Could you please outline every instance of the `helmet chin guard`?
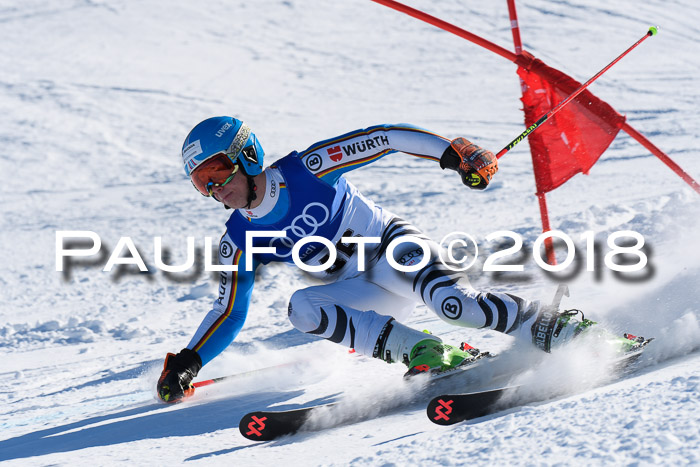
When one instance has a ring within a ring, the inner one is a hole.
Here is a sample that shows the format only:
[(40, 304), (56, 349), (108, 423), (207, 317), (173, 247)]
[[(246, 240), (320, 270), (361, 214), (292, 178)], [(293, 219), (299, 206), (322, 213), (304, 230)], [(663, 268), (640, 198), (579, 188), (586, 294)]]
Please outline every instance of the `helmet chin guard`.
[(250, 209), (252, 202), (257, 199), (257, 186), (256, 186), (254, 181), (253, 176), (246, 174), (246, 176), (248, 184), (248, 203), (246, 207), (248, 209)]

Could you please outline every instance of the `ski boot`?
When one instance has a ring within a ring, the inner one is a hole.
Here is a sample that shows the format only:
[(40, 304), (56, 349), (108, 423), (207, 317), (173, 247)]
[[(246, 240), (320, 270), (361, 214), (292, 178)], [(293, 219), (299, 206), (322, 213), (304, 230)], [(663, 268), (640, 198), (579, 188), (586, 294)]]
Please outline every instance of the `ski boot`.
[(480, 356), (480, 352), (466, 343), (462, 343), (459, 348), (431, 339), (426, 339), (417, 343), (411, 351), (408, 366), (408, 370), (403, 377), (408, 377), (427, 372), (434, 373), (442, 373), (456, 368), (471, 362)]
[(564, 285), (560, 285), (553, 302), (550, 306), (542, 306), (531, 327), (532, 342), (537, 347), (546, 352), (561, 346), (582, 335), (597, 337), (599, 341), (611, 346), (620, 359), (625, 359), (640, 352), (642, 347), (652, 340), (625, 333), (622, 338), (613, 334), (601, 327), (594, 321), (586, 319), (582, 311), (577, 309), (570, 309), (559, 313), (558, 309), (561, 299), (564, 295), (568, 296), (568, 288)]
[(373, 352), (373, 357), (378, 358), (390, 363), (399, 361), (408, 366), (408, 372), (403, 376), (407, 377), (426, 372), (435, 373), (443, 372), (471, 362), (488, 354), (482, 353), (466, 344), (458, 348), (444, 343), (437, 337), (425, 332), (417, 331), (397, 322), (392, 318), (385, 324), (380, 333)]
[[(534, 345), (546, 352), (551, 352), (551, 349), (558, 347), (570, 341), (584, 332), (592, 332), (592, 326), (597, 324), (596, 322), (586, 319), (580, 310), (573, 309), (562, 312), (555, 311), (551, 307), (547, 307), (540, 311), (540, 312), (531, 329), (533, 341)], [(579, 313), (582, 315), (580, 320), (576, 317)]]

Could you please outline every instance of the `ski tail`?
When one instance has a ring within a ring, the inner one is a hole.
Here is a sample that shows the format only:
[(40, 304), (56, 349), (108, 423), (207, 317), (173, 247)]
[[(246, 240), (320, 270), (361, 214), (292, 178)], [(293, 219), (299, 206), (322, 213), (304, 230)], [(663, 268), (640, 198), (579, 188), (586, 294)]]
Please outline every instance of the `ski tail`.
[(467, 420), (487, 415), (497, 410), (499, 406), (498, 403), (506, 392), (517, 390), (518, 386), (508, 386), (484, 391), (462, 394), (447, 394), (435, 397), (429, 403), (426, 410), (428, 418), (434, 423), (441, 425), (452, 425)]

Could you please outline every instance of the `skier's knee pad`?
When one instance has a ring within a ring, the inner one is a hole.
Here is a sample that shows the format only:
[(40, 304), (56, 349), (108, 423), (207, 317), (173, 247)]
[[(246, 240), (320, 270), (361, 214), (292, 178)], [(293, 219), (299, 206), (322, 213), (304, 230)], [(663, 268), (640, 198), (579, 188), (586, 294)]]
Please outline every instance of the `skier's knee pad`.
[(292, 325), (297, 329), (303, 332), (308, 332), (316, 328), (321, 318), (319, 312), (315, 310), (310, 301), (307, 292), (303, 289), (294, 292), (290, 298), (288, 308), (288, 317)]

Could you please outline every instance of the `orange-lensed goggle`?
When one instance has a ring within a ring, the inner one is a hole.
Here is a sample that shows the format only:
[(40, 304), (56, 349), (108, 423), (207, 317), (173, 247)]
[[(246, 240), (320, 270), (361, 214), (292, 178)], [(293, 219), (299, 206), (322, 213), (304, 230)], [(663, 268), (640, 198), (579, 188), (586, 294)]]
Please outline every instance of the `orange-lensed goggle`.
[(225, 153), (221, 152), (213, 156), (196, 168), (191, 174), (191, 180), (193, 184), (201, 194), (208, 197), (213, 196), (213, 187), (222, 187), (232, 181), (239, 169), (238, 163), (233, 162)]

